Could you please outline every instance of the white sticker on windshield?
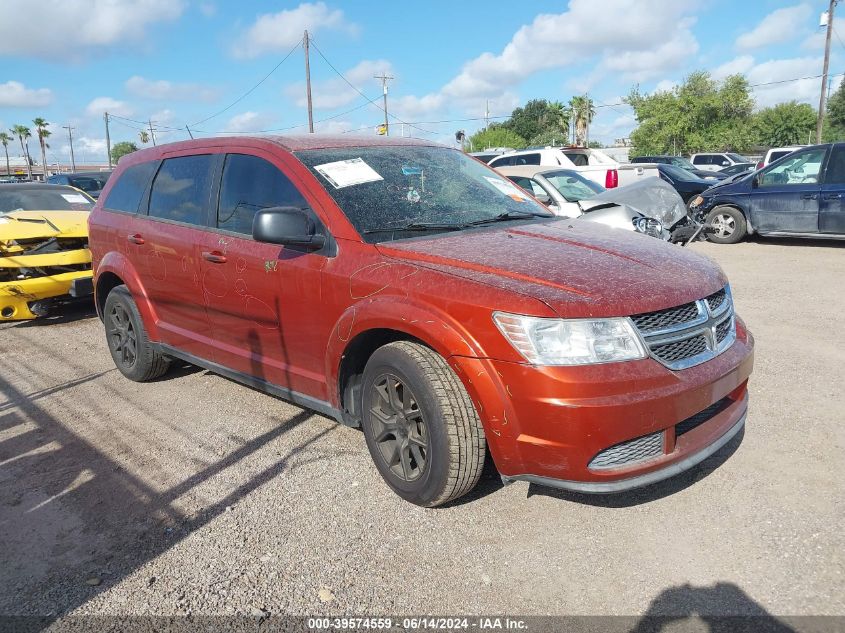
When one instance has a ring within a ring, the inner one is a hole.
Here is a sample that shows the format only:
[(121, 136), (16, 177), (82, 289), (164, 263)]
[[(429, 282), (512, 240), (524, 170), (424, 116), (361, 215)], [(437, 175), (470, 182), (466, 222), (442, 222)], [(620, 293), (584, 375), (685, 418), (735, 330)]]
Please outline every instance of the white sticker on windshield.
[(90, 204), (90, 201), (84, 196), (80, 194), (60, 194), (67, 202), (72, 203)]
[(365, 183), (383, 180), (383, 178), (365, 162), (360, 158), (351, 159), (318, 165), (313, 168), (323, 176), (337, 189)]
[(520, 189), (510, 182), (497, 178), (485, 176), (485, 179), (497, 189), (501, 192), (515, 200), (520, 201), (528, 200), (528, 196)]

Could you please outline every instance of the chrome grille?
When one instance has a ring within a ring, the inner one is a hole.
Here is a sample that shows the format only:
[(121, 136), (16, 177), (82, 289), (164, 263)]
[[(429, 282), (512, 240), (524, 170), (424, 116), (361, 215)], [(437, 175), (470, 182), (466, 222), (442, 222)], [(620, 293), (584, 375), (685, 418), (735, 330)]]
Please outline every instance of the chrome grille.
[(589, 462), (588, 468), (595, 470), (612, 469), (644, 461), (662, 455), (664, 451), (663, 446), (663, 432), (660, 431), (618, 444), (600, 452)]
[(688, 368), (711, 359), (732, 345), (736, 336), (735, 323), (730, 286), (724, 288), (702, 299), (676, 307), (632, 316), (631, 320), (637, 328), (648, 348), (652, 357), (671, 369), (676, 370)]

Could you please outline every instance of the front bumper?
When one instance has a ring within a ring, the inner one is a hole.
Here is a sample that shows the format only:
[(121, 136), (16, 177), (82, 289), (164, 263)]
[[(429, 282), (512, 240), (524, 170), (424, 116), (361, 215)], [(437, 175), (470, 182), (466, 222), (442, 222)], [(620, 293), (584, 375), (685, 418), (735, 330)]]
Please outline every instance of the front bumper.
[(92, 270), (85, 270), (5, 282), (0, 282), (0, 321), (26, 320), (38, 317), (30, 308), (31, 304), (37, 301), (64, 296), (84, 296), (86, 288), (94, 289), (91, 284)]
[[(753, 368), (753, 339), (737, 317), (737, 337), (733, 345), (718, 356), (700, 365), (674, 372), (651, 359), (580, 367), (542, 367), (491, 360), (453, 357), (452, 364), (465, 383), (485, 427), (488, 445), (503, 480), (525, 480), (580, 492), (607, 493), (631, 489), (665, 479), (699, 463), (718, 450), (742, 429), (747, 411), (747, 382)], [(645, 458), (598, 465), (596, 459), (616, 448), (634, 444), (644, 438), (652, 438), (652, 453)]]

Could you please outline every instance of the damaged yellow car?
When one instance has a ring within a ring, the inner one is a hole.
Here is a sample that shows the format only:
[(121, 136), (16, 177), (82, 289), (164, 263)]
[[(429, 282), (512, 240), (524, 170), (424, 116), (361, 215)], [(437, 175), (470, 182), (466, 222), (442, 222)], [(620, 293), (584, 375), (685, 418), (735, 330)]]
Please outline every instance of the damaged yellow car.
[(68, 186), (33, 183), (18, 184), (0, 184), (0, 321), (31, 319), (46, 315), (55, 304), (71, 297), (80, 297), (92, 294), (91, 256), (88, 247), (88, 215), (95, 201), (82, 191)]

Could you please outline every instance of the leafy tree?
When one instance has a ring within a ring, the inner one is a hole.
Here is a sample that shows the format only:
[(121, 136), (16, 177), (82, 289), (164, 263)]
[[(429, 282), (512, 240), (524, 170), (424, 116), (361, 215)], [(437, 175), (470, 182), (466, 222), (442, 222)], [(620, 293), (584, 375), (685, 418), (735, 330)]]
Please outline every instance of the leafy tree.
[(600, 149), (604, 148), (604, 146), (601, 142), (597, 141), (591, 141), (587, 144), (589, 148)]
[(469, 139), (474, 149), (479, 151), (487, 148), (500, 147), (509, 147), (515, 149), (522, 149), (527, 145), (526, 140), (510, 129), (500, 125), (492, 125), (486, 130), (482, 130), (473, 135)]
[(576, 145), (585, 145), (588, 127), (594, 117), (596, 112), (592, 100), (586, 96), (575, 96), (570, 99), (569, 105), (571, 112), (574, 114), (575, 122)]
[(46, 142), (46, 140), (52, 133), (47, 129), (49, 124), (45, 119), (38, 117), (33, 120), (39, 140), (42, 162), (42, 178), (46, 182), (47, 174), (46, 149), (50, 146)]
[(115, 144), (112, 148), (111, 153), (113, 162), (117, 164), (120, 158), (126, 155), (138, 150), (137, 145), (133, 142), (127, 141), (123, 141)]
[(138, 135), (139, 139), (142, 144), (146, 144), (150, 141), (150, 137), (149, 133), (145, 130), (140, 130)]
[(766, 108), (754, 115), (754, 126), (759, 144), (767, 146), (783, 146), (807, 142), (816, 128), (817, 118), (816, 111), (808, 104), (791, 101)]
[(662, 91), (649, 95), (642, 95), (636, 87), (625, 100), (634, 110), (639, 126), (630, 134), (633, 145), (632, 155), (671, 153), (691, 153), (705, 151), (747, 151), (755, 140), (752, 122), (753, 99), (750, 94), (747, 80), (741, 75), (728, 76), (722, 83), (714, 81), (707, 72), (697, 71), (688, 76), (682, 84), (669, 91)]
[(10, 164), (8, 152), (8, 143), (12, 141), (14, 137), (5, 132), (0, 132), (0, 141), (4, 148), (6, 164), (6, 176), (10, 175)]
[(12, 126), (10, 131), (19, 138), (23, 154), (26, 161), (29, 180), (32, 180), (32, 169), (28, 149), (28, 141), (25, 145), (24, 139), (28, 139), (31, 138), (31, 131), (28, 127), (17, 124)]
[(514, 132), (524, 139), (530, 139), (544, 131), (548, 124), (555, 119), (556, 114), (549, 112), (549, 102), (544, 99), (535, 99), (529, 101), (522, 107), (517, 107), (512, 111), (511, 118), (502, 124), (502, 126)]
[(827, 102), (826, 109), (826, 117), (824, 129), (824, 140), (828, 141), (832, 141), (845, 139), (845, 81), (843, 81), (835, 92), (831, 94)]

